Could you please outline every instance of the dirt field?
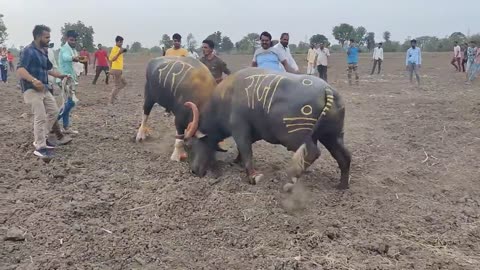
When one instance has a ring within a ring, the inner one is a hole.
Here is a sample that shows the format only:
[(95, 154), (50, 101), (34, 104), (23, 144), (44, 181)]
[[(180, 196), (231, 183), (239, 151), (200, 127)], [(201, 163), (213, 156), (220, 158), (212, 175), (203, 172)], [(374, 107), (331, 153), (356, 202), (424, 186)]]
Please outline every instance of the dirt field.
[[(163, 118), (163, 109), (156, 106), (149, 121), (153, 129), (152, 137), (142, 145), (131, 142), (141, 119), (146, 61), (149, 56), (126, 57), (126, 77), (129, 83), (115, 108), (105, 106), (110, 89), (101, 82), (96, 86), (91, 85), (92, 76), (82, 77), (78, 95), (81, 103), (73, 114), (73, 126), (80, 131), (73, 143), (56, 150), (57, 158), (47, 165), (32, 156), (32, 117), (12, 76), (8, 85), (0, 84), (0, 148), (0, 269), (303, 269), (480, 269), (480, 83), (465, 87), (463, 74), (455, 74), (449, 64), (449, 54), (425, 54), (421, 88), (410, 86), (404, 70), (404, 54), (386, 54), (383, 75), (368, 76), (371, 63), (368, 55), (363, 55), (360, 62), (361, 86), (347, 86), (344, 54), (332, 55), (329, 82), (342, 93), (347, 104), (346, 143), (353, 156), (350, 191), (335, 190), (340, 175), (337, 165), (322, 145), (322, 156), (302, 180), (303, 185), (290, 195), (281, 191), (287, 180), (284, 168), (292, 154), (281, 147), (258, 142), (254, 147), (256, 165), (269, 176), (256, 187), (248, 184), (240, 167), (231, 164), (236, 154), (236, 149), (219, 155), (220, 173), (200, 179), (192, 176), (187, 165), (169, 161), (174, 141), (173, 118)], [(223, 56), (233, 71), (249, 64), (251, 56)], [(5, 241), (4, 237), (16, 227), (24, 241)], [(307, 64), (299, 58), (298, 63), (305, 69)]]

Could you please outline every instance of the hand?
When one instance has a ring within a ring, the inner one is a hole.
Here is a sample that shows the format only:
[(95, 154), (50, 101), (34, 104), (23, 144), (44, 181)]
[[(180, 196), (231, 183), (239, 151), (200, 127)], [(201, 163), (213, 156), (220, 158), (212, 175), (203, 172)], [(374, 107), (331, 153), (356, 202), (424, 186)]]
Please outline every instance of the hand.
[(72, 61), (75, 62), (79, 62), (80, 59), (79, 56), (75, 56), (77, 57), (73, 57)]
[(63, 80), (64, 78), (68, 78), (71, 76), (67, 74), (62, 74), (58, 76), (57, 77), (57, 78)]
[(45, 86), (44, 85), (40, 80), (34, 79), (32, 82), (33, 85), (35, 90), (40, 91), (38, 92), (43, 92), (45, 90)]

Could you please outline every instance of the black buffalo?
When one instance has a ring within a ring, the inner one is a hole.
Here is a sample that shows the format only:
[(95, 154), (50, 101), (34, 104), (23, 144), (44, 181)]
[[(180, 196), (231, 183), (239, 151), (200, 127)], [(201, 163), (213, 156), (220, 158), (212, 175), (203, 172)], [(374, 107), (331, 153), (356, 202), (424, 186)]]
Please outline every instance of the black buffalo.
[(297, 179), (320, 155), (320, 151), (317, 146), (317, 142), (322, 143), (337, 161), (341, 171), (339, 188), (345, 189), (349, 187), (349, 175), (351, 155), (344, 145), (344, 124), (345, 108), (341, 96), (324, 81), (313, 76), (299, 75), (269, 71), (257, 68), (246, 68), (233, 74), (217, 86), (208, 104), (200, 111), (193, 103), (193, 120), (186, 136), (191, 147), (191, 168), (193, 173), (199, 176), (204, 176), (214, 156), (217, 143), (232, 135), (238, 149), (238, 156), (236, 161), (242, 161), (251, 183), (256, 184), (263, 175), (255, 171), (252, 156), (252, 144), (257, 141), (264, 140), (273, 144), (281, 144), (294, 153), (288, 172), (294, 183)]
[(145, 87), (142, 123), (137, 133), (136, 140), (138, 142), (145, 140), (148, 134), (147, 121), (155, 102), (167, 110), (175, 115), (175, 124), (177, 132), (174, 151), (171, 157), (172, 160), (179, 161), (186, 158), (186, 153), (184, 149), (184, 132), (192, 118), (192, 113), (190, 108), (192, 104), (201, 109), (206, 103), (210, 99), (216, 85), (215, 80), (206, 66), (198, 60), (188, 57), (160, 57), (151, 60), (148, 64), (146, 74), (146, 82)]

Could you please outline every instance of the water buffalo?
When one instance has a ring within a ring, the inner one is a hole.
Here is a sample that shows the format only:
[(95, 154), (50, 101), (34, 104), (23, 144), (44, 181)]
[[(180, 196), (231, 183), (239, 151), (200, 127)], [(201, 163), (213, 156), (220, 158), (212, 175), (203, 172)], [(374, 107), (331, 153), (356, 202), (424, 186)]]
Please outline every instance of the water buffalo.
[(250, 183), (255, 184), (260, 180), (263, 175), (255, 171), (252, 158), (252, 144), (257, 141), (264, 140), (270, 143), (283, 145), (290, 151), (295, 151), (291, 165), (287, 171), (293, 182), (320, 156), (320, 151), (317, 146), (318, 141), (322, 143), (337, 161), (341, 171), (339, 188), (344, 189), (349, 188), (349, 175), (351, 156), (343, 143), (345, 107), (342, 99), (336, 90), (332, 89), (324, 80), (311, 76), (269, 71), (257, 68), (246, 68), (231, 75), (217, 86), (208, 104), (200, 110), (196, 104), (187, 104), (193, 110), (193, 120), (186, 132), (186, 136), (191, 153), (190, 165), (193, 173), (199, 176), (204, 176), (214, 156), (217, 143), (228, 137), (232, 136), (236, 143), (238, 151), (236, 162), (243, 161)]
[(146, 82), (145, 87), (142, 123), (137, 133), (136, 140), (138, 142), (145, 140), (148, 134), (147, 121), (154, 104), (157, 103), (168, 111), (172, 112), (175, 116), (176, 136), (174, 151), (171, 156), (171, 160), (178, 161), (184, 160), (187, 156), (184, 147), (184, 132), (192, 118), (191, 110), (187, 107), (194, 103), (197, 108), (202, 108), (210, 98), (214, 90), (216, 83), (208, 68), (198, 60), (188, 57), (160, 57), (151, 60), (148, 64), (146, 74)]

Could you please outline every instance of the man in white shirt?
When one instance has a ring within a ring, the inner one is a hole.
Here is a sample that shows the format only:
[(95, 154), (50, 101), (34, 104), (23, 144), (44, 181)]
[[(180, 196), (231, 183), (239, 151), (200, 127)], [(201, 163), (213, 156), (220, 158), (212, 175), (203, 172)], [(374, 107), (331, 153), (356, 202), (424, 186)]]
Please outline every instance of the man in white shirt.
[(373, 68), (371, 72), (371, 75), (373, 75), (375, 71), (377, 65), (378, 63), (378, 74), (380, 74), (381, 69), (381, 65), (383, 61), (384, 58), (383, 53), (382, 43), (378, 43), (378, 47), (374, 48), (373, 57), (373, 61), (374, 63)]
[(307, 60), (307, 75), (314, 75), (315, 69), (315, 61), (317, 54), (313, 44), (311, 44), (311, 46), (309, 50), (308, 49)]
[(317, 61), (316, 61), (319, 74), (320, 78), (327, 82), (327, 73), (328, 59), (330, 55), (329, 49), (325, 47), (324, 43), (320, 43), (320, 47), (318, 48), (316, 52), (317, 56)]
[[(53, 48), (54, 48), (54, 43), (50, 43), (48, 48), (47, 49), (48, 59), (52, 64), (53, 67), (52, 70), (57, 71), (58, 71), (58, 65), (55, 56)], [(53, 76), (49, 75), (48, 76), (48, 86), (51, 91), (55, 90), (54, 89), (54, 85), (56, 80)]]
[(461, 71), (460, 66), (461, 68), (461, 50), (460, 46), (459, 46), (457, 41), (455, 41), (454, 52), (454, 54), (451, 63), (456, 69), (456, 71)]
[[(296, 74), (299, 70), (298, 66), (292, 56), (290, 50), (288, 46), (289, 42), (289, 34), (287, 33), (282, 33), (281, 37), (280, 38), (280, 42), (273, 47), (277, 49), (278, 50), (283, 50), (285, 53), (286, 59), (289, 66), (291, 70), (293, 70)], [(283, 66), (280, 67), (284, 69), (285, 70)]]

